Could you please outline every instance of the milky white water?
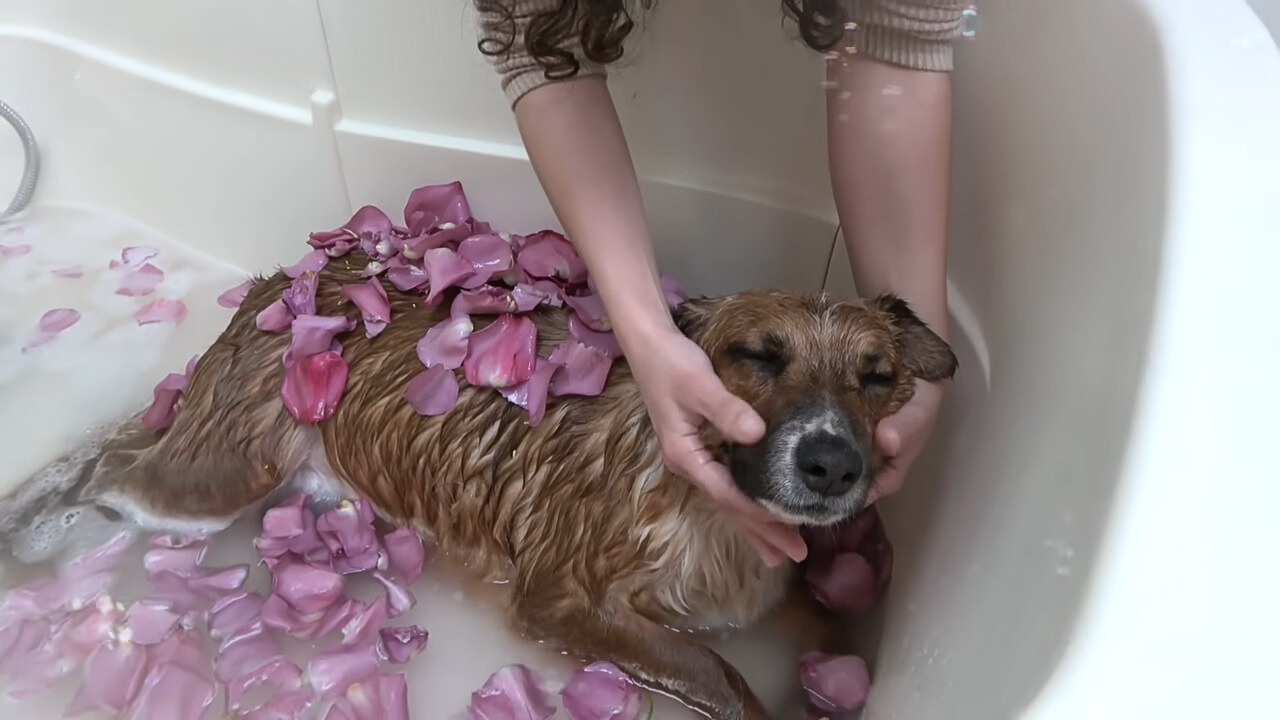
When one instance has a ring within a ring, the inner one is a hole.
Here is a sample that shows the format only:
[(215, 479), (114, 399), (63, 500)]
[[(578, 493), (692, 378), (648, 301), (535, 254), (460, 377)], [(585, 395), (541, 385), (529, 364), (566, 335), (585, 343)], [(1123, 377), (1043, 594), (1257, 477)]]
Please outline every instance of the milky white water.
[[(81, 441), (88, 431), (149, 403), (153, 385), (168, 372), (181, 372), (190, 357), (203, 351), (230, 319), (232, 311), (216, 305), (216, 295), (246, 279), (247, 273), (189, 249), (126, 218), (73, 207), (34, 208), (20, 224), (0, 225), (0, 246), (31, 245), (28, 254), (0, 258), (0, 458), (0, 494), (7, 493), (40, 468)], [(467, 590), (446, 570), (429, 562), (426, 572), (412, 588), (419, 603), (392, 624), (419, 624), (431, 634), (425, 650), (407, 666), (392, 666), (406, 672), (413, 717), (422, 720), (442, 720), (465, 708), (470, 694), (501, 666), (518, 661), (537, 669), (553, 681), (563, 681), (574, 666), (565, 658), (506, 632), (502, 616), (481, 591)], [(759, 628), (719, 639), (712, 645), (739, 669), (764, 701), (785, 718), (801, 716), (796, 660), (799, 653), (817, 646), (816, 628), (799, 613), (786, 611)], [(160, 251), (150, 262), (166, 274), (154, 293), (138, 298), (118, 295), (122, 274), (107, 267), (126, 246), (151, 246)], [(257, 517), (247, 517), (216, 538), (205, 564), (214, 567), (254, 561), (251, 540), (258, 530)], [(40, 700), (21, 703), (0, 699), (0, 718), (60, 718), (71, 692), (65, 683)], [(47, 344), (24, 353), (42, 314), (53, 308), (73, 308), (81, 313), (80, 320)], [(189, 312), (184, 322), (138, 325), (133, 314), (156, 297), (183, 300)], [(660, 697), (654, 718), (691, 718), (695, 715)], [(264, 568), (255, 567), (247, 586), (265, 592), (268, 577)], [(129, 603), (128, 588), (138, 586), (125, 578), (118, 583), (117, 600)], [(122, 566), (140, 568), (141, 542)], [(353, 586), (352, 596), (371, 598), (364, 578)], [(80, 278), (58, 277), (54, 269), (82, 268)]]

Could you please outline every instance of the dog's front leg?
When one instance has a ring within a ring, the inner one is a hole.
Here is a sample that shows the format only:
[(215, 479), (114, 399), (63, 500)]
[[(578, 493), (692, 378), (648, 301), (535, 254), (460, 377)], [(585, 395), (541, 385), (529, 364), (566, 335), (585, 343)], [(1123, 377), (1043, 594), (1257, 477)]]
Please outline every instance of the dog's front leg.
[(630, 675), (637, 684), (673, 697), (689, 707), (715, 720), (768, 720), (770, 716), (739, 672), (716, 653), (690, 637), (678, 634), (643, 617), (628, 607), (592, 607), (563, 597), (537, 598), (527, 596), (516, 605), (517, 621), (523, 634), (557, 645), (569, 654), (587, 661), (610, 661)]

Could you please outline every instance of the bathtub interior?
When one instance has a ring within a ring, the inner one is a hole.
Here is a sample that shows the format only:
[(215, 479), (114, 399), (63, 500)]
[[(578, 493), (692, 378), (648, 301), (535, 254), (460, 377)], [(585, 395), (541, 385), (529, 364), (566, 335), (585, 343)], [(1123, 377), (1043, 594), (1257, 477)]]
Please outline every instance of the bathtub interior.
[[(203, 349), (230, 316), (213, 298), (244, 276), (296, 260), (308, 231), (337, 227), (364, 203), (396, 211), (414, 186), (460, 179), (478, 216), (516, 232), (557, 226), (522, 152), (492, 72), (474, 50), (468, 2), (386, 2), (374, 9), (338, 0), (256, 2), (135, 0), (87, 7), (67, 0), (15, 0), (0, 11), (0, 96), (20, 111), (41, 137), (46, 168), (27, 227), (74, 241), (41, 244), (19, 262), (0, 262), (0, 388), (0, 488), (9, 489), (99, 425), (145, 401), (154, 382)], [(882, 507), (899, 560), (888, 604), (854, 632), (876, 675), (866, 718), (1012, 717), (1031, 705), (1053, 673), (1077, 628), (1123, 469), (1153, 323), (1170, 185), (1169, 95), (1158, 28), (1142, 2), (983, 1), (979, 36), (959, 49), (950, 277), (953, 341), (962, 364), (933, 438), (905, 490)], [(764, 285), (853, 294), (825, 171), (821, 62), (788, 39), (772, 3), (742, 4), (728, 33), (714, 3), (665, 5), (612, 85), (637, 157), (661, 261), (698, 294)], [(499, 617), (461, 587), (428, 571), (413, 615), (433, 636), (409, 679), (424, 717), (444, 717), (502, 664), (525, 661), (564, 672), (564, 661), (492, 630)], [(179, 327), (133, 325), (134, 302), (115, 296), (103, 263), (124, 244), (155, 244), (169, 263), (164, 291), (185, 300), (191, 314)], [(780, 705), (793, 698), (794, 657), (808, 639), (782, 617), (757, 633), (725, 639), (720, 646), (764, 697)], [(42, 370), (17, 350), (44, 309), (73, 302), (95, 313), (45, 349)], [(0, 195), (6, 197), (22, 156), (8, 132), (0, 132)], [(98, 271), (67, 285), (44, 272), (73, 252)], [(226, 537), (227, 550), (252, 530), (241, 526)], [(31, 712), (54, 718), (57, 703)]]

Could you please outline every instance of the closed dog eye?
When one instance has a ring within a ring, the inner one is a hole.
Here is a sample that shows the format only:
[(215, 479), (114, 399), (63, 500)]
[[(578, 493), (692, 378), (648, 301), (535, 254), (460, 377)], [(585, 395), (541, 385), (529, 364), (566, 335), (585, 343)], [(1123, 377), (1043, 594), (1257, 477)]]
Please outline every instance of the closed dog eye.
[(760, 372), (773, 377), (781, 376), (786, 369), (787, 359), (780, 347), (781, 343), (771, 336), (767, 336), (764, 343), (759, 346), (751, 345), (744, 343), (731, 343), (726, 350), (728, 356), (735, 362), (749, 365)]

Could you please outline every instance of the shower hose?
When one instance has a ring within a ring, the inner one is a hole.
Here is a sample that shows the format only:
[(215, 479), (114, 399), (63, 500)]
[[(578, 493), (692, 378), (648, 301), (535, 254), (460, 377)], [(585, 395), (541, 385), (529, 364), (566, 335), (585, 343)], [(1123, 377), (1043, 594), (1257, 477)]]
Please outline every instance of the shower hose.
[(22, 211), (29, 203), (34, 192), (39, 174), (39, 153), (35, 137), (30, 128), (18, 113), (1, 99), (0, 102), (0, 114), (17, 132), (22, 143), (25, 159), (23, 174), (15, 196), (10, 204), (0, 215), (0, 223)]

